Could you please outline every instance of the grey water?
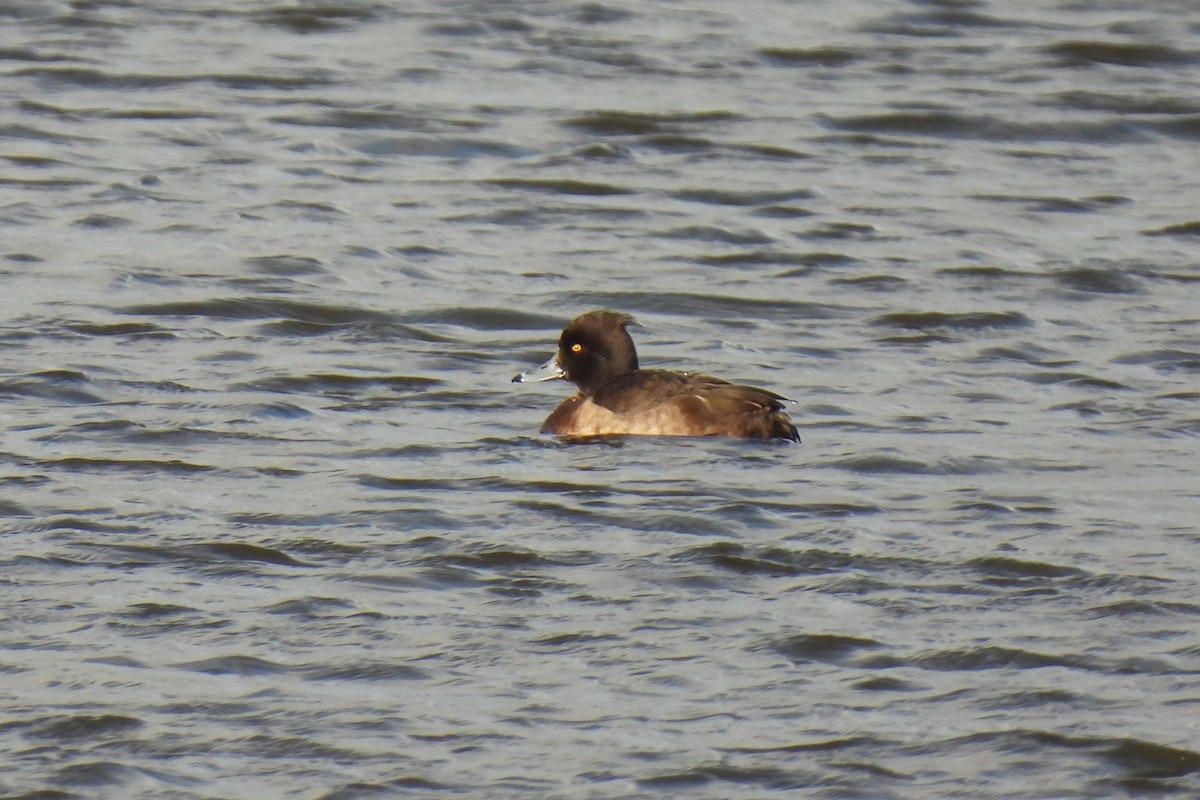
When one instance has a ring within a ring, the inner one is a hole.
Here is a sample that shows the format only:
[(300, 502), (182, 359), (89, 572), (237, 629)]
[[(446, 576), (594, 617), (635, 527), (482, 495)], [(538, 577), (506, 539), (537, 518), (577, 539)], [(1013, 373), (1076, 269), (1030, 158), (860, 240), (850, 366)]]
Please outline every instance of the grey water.
[[(1200, 793), (1200, 26), (1193, 2), (872, 1), (192, 2), (16, 0), (0, 10), (0, 798), (376, 798), (1196, 798)], [(537, 434), (542, 419), (572, 390), (564, 383), (513, 385), (508, 378), (548, 357), (565, 320), (599, 306), (633, 313), (642, 365), (702, 371), (787, 395), (803, 444), (633, 437), (572, 445)]]

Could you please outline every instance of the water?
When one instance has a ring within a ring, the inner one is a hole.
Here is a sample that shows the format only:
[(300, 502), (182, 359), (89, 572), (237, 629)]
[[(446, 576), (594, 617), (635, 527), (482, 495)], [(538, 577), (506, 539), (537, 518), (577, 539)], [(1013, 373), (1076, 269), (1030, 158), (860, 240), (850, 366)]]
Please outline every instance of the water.
[[(2, 688), (0, 794), (7, 798), (432, 797), (1194, 798), (1200, 793), (1200, 654), (1195, 457), (1200, 421), (1197, 231), (1200, 54), (1192, 3), (580, 3), (30, 3), (0, 8), (0, 217), (3, 221)], [(643, 365), (703, 370), (792, 396), (802, 446), (651, 438), (568, 446), (535, 433), (568, 386), (509, 384), (509, 376), (546, 358), (564, 321), (595, 306), (634, 312)]]

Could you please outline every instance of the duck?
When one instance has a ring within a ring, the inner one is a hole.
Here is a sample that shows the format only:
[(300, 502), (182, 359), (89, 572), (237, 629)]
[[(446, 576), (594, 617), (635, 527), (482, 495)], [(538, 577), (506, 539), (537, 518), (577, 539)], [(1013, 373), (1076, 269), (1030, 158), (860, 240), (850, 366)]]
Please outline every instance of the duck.
[(586, 312), (569, 322), (561, 333), (556, 353), (537, 369), (515, 375), (512, 382), (536, 382), (565, 378), (579, 390), (555, 408), (541, 427), (541, 432), (569, 439), (628, 435), (737, 437), (746, 439), (801, 441), (797, 430), (784, 409), (787, 398), (765, 389), (730, 382), (695, 372), (640, 368), (636, 348), (626, 327), (637, 324), (631, 314), (603, 309)]

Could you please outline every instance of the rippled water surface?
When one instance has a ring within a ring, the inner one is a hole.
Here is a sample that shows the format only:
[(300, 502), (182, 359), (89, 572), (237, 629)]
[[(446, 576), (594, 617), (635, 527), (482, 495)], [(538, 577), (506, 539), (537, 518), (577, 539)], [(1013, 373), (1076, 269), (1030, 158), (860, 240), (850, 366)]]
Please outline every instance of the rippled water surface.
[[(1200, 487), (1195, 476), (1200, 425), (1200, 27), (1193, 2), (499, 2), (162, 3), (25, 1), (0, 5), (0, 228), (3, 572), (0, 578), (0, 796), (7, 798), (759, 798), (1083, 798), (1200, 796)], [(536, 433), (569, 386), (508, 382), (549, 355), (564, 321), (596, 306), (633, 312), (643, 365), (701, 370), (792, 396), (803, 445), (646, 438), (567, 445)]]

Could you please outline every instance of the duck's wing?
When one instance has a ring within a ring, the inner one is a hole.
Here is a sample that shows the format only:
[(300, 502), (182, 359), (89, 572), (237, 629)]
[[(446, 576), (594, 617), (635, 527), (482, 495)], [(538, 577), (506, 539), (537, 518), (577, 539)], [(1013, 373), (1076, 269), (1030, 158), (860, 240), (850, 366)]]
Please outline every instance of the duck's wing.
[(677, 428), (679, 432), (694, 435), (720, 435), (759, 438), (786, 438), (798, 441), (798, 435), (783, 409), (786, 398), (764, 389), (732, 383), (708, 375), (662, 370), (640, 370), (629, 374), (598, 392), (591, 398), (592, 402), (623, 419), (653, 419), (660, 428)]
[(625, 375), (603, 387), (592, 396), (592, 401), (616, 414), (632, 415), (654, 410), (667, 403), (678, 403), (683, 398), (693, 395), (710, 393), (719, 387), (733, 385), (719, 379), (694, 373), (665, 370), (638, 370)]

